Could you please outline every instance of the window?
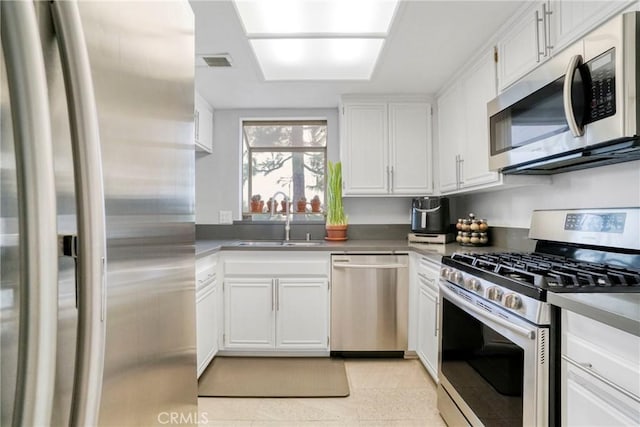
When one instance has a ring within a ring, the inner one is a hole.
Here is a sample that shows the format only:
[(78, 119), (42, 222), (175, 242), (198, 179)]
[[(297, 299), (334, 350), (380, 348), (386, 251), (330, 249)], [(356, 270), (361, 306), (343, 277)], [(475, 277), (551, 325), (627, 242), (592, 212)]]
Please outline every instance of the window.
[(288, 211), (294, 213), (297, 219), (323, 219), (322, 209), (324, 205), (326, 162), (327, 122), (323, 120), (276, 120), (272, 121), (243, 121), (242, 126), (243, 154), (243, 212), (253, 217), (269, 217), (271, 212), (284, 213), (283, 195), (279, 195), (275, 198), (276, 206), (272, 206), (272, 198), (278, 191), (286, 194), (291, 201)]

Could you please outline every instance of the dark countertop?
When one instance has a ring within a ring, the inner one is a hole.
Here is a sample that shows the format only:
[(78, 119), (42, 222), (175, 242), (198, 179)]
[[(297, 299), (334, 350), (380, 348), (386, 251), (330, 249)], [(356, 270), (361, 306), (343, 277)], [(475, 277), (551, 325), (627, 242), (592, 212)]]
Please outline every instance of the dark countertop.
[(440, 262), (442, 256), (449, 255), (455, 252), (492, 252), (502, 250), (496, 246), (475, 247), (461, 246), (456, 243), (450, 243), (445, 245), (437, 244), (410, 243), (406, 240), (355, 240), (351, 239), (343, 242), (315, 241), (317, 245), (309, 246), (240, 246), (241, 240), (197, 240), (196, 245), (196, 256), (201, 257), (222, 250), (257, 251), (328, 251), (335, 253), (386, 252), (414, 252), (431, 258), (436, 262)]
[(556, 293), (548, 292), (548, 302), (554, 305), (582, 315), (637, 336), (640, 336), (640, 293)]
[[(246, 251), (327, 251), (334, 253), (381, 252), (414, 252), (428, 257), (439, 264), (442, 256), (448, 256), (455, 252), (493, 252), (506, 250), (497, 246), (475, 247), (461, 246), (455, 242), (444, 245), (410, 243), (406, 240), (361, 240), (351, 239), (343, 242), (317, 241), (318, 245), (293, 247), (289, 246), (240, 246), (241, 240), (197, 240), (196, 245), (196, 256), (201, 257), (223, 250)], [(613, 294), (557, 293), (548, 292), (548, 302), (556, 306), (573, 311), (640, 337), (640, 294), (636, 293)]]

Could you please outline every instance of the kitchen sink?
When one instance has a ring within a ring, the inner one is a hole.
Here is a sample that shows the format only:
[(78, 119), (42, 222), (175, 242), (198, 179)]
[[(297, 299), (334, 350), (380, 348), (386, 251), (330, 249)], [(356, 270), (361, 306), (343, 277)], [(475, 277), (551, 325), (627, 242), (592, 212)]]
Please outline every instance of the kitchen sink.
[(316, 241), (283, 241), (282, 246), (304, 247), (313, 246), (317, 246), (323, 243), (324, 242)]
[(238, 246), (263, 247), (303, 247), (318, 246), (324, 242), (318, 241), (241, 241), (236, 245)]

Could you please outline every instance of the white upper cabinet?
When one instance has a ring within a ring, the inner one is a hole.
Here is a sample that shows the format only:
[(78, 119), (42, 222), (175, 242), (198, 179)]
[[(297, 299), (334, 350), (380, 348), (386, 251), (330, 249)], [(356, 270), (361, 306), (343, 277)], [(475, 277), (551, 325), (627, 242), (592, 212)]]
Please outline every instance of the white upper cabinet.
[(341, 158), (343, 169), (343, 195), (386, 195), (388, 191), (389, 176), (387, 172), (388, 162), (388, 139), (387, 104), (382, 102), (360, 103), (343, 103), (342, 114), (342, 121)]
[(489, 170), (488, 160), (489, 154), (489, 141), (486, 104), (496, 96), (496, 75), (493, 51), (488, 51), (475, 63), (470, 66), (462, 77), (455, 81), (451, 87), (439, 97), (437, 102), (438, 108), (439, 188), (441, 193), (448, 193), (499, 182), (500, 174)]
[(631, 0), (611, 1), (576, 0), (547, 0), (531, 2), (518, 14), (501, 35), (497, 43), (498, 55), (498, 78), (500, 91), (515, 83), (518, 79), (555, 54), (608, 19), (636, 2)]
[(343, 195), (348, 196), (400, 196), (429, 194), (433, 191), (431, 164), (431, 105), (425, 101), (388, 98), (376, 98), (359, 99), (352, 97), (345, 97), (342, 102), (341, 115), (341, 159), (343, 167)]
[(551, 24), (552, 35), (554, 39), (555, 50), (559, 50), (571, 43), (608, 18), (622, 11), (630, 5), (637, 2), (633, 0), (604, 1), (582, 0), (573, 0), (569, 1), (565, 0), (556, 0), (551, 2), (551, 6), (555, 19), (552, 19)]
[(459, 186), (458, 177), (459, 157), (465, 133), (462, 127), (464, 111), (464, 104), (463, 100), (464, 96), (461, 85), (457, 82), (437, 99), (438, 115), (438, 153), (439, 189), (443, 193), (457, 190)]
[(512, 23), (508, 29), (497, 43), (498, 55), (498, 64), (499, 86), (501, 91), (515, 82), (521, 77), (549, 57), (552, 51), (551, 30), (551, 16), (553, 12), (548, 1), (537, 1), (531, 3)]
[(194, 125), (194, 141), (197, 150), (211, 153), (213, 149), (213, 109), (203, 97), (196, 93), (195, 98)]
[(487, 103), (497, 96), (496, 81), (496, 67), (493, 55), (490, 51), (482, 57), (480, 61), (470, 68), (469, 73), (462, 78), (462, 90), (464, 94), (464, 120), (465, 126), (460, 126), (467, 131), (463, 140), (462, 161), (460, 167), (460, 185), (465, 188), (499, 181), (499, 173), (489, 170), (489, 134), (487, 112)]
[(431, 105), (424, 103), (390, 103), (388, 106), (389, 120), (390, 172), (390, 185), (391, 193), (397, 195), (411, 195), (431, 193), (433, 187), (432, 182), (432, 171), (430, 165), (432, 161), (431, 126)]

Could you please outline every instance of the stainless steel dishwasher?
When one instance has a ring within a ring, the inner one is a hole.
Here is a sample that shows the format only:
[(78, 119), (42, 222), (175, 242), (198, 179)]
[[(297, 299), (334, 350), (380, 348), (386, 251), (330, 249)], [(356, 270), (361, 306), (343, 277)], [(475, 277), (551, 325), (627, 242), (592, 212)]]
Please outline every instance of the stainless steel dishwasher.
[(408, 308), (408, 255), (386, 254), (356, 254), (352, 255), (332, 255), (331, 330), (331, 352), (405, 352), (407, 348)]

